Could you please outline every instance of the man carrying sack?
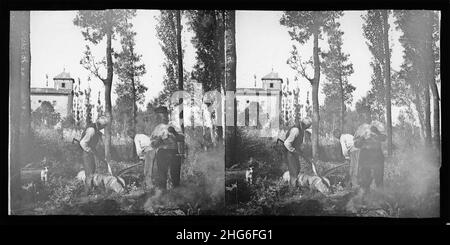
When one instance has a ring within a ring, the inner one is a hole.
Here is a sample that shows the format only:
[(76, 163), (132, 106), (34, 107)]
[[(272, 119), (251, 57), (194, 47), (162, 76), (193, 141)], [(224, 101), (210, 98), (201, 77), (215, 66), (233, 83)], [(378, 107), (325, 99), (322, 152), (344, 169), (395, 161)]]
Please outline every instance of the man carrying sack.
[(311, 126), (312, 122), (311, 118), (307, 117), (301, 119), (299, 123), (288, 130), (284, 141), (284, 145), (287, 150), (286, 152), (286, 156), (290, 178), (289, 183), (291, 187), (295, 186), (297, 181), (297, 177), (300, 171), (300, 165), (299, 158), (301, 154), (301, 145), (303, 142), (304, 134), (305, 130)]
[(182, 149), (184, 146), (179, 146), (184, 140), (184, 136), (176, 131), (174, 126), (169, 124), (167, 107), (158, 107), (155, 111), (158, 124), (153, 131), (150, 137), (151, 143), (151, 147), (156, 150), (150, 151), (146, 154), (145, 166), (144, 170), (146, 175), (146, 185), (150, 183), (161, 189), (167, 189), (167, 181), (169, 172), (171, 178), (173, 187), (177, 187), (180, 183), (181, 161), (181, 154), (183, 154)]
[(102, 133), (99, 131), (105, 128), (108, 123), (107, 117), (100, 116), (95, 123), (87, 125), (86, 129), (83, 131), (80, 142), (80, 146), (83, 151), (82, 155), (85, 173), (86, 176), (85, 181), (85, 186), (84, 195), (88, 195), (92, 188), (92, 178), (95, 172), (95, 154), (96, 148), (98, 141), (101, 139)]
[(363, 124), (356, 131), (354, 139), (354, 146), (360, 148), (358, 168), (358, 184), (361, 186), (364, 193), (368, 192), (370, 189), (370, 185), (374, 179), (377, 188), (381, 188), (383, 186), (384, 170), (384, 155), (382, 151), (381, 144), (386, 138), (384, 127), (380, 122), (374, 121), (370, 124)]

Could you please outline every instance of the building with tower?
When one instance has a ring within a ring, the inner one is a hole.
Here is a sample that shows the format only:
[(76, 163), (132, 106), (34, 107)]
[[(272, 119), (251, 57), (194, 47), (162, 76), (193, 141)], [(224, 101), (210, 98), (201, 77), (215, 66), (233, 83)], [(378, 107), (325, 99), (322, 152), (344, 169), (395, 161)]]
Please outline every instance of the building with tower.
[[(236, 88), (237, 114), (237, 126), (248, 126), (259, 130), (268, 129), (278, 129), (280, 125), (280, 120), (282, 100), (282, 87), (283, 79), (279, 77), (277, 73), (273, 71), (261, 78), (262, 87), (244, 88)], [(275, 132), (266, 133), (265, 135), (270, 136), (277, 133)]]
[(61, 118), (71, 115), (73, 110), (73, 92), (74, 80), (69, 73), (64, 70), (62, 72), (53, 78), (54, 84), (53, 88), (49, 87), (43, 88), (31, 88), (30, 92), (31, 110), (35, 110), (40, 106), (43, 101), (47, 101), (52, 105), (56, 112), (60, 113)]

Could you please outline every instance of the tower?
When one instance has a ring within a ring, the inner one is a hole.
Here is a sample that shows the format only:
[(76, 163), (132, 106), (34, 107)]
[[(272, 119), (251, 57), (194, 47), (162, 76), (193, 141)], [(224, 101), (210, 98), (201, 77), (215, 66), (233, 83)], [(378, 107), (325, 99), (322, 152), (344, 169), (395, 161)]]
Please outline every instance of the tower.
[(66, 72), (65, 73), (65, 69), (62, 70), (64, 71), (53, 78), (54, 82), (54, 88), (57, 90), (66, 90), (69, 96), (68, 95), (67, 107), (67, 111), (68, 115), (73, 115), (73, 99), (74, 95), (73, 90), (74, 79), (70, 77), (70, 73)]
[(278, 73), (275, 73), (272, 69), (272, 72), (261, 78), (262, 82), (262, 85), (263, 89), (270, 90), (280, 90), (281, 92), (282, 88), (281, 85), (283, 81), (282, 78), (278, 77)]
[(72, 90), (73, 88), (74, 79), (72, 77), (71, 79), (70, 73), (66, 72), (65, 73), (65, 68), (62, 73), (59, 74), (53, 78), (54, 82), (54, 88), (58, 90), (61, 89), (67, 89)]

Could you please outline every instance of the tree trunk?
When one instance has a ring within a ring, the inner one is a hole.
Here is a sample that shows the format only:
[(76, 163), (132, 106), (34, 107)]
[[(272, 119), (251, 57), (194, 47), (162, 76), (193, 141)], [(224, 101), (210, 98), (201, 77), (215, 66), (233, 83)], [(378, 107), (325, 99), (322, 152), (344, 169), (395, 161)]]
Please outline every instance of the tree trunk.
[(433, 80), (430, 85), (433, 96), (433, 142), (434, 148), (438, 150), (438, 154), (440, 154), (441, 143), (440, 136), (440, 112), (439, 97), (436, 83)]
[[(181, 10), (177, 10), (176, 13), (176, 22), (177, 26), (176, 30), (177, 42), (177, 48), (178, 68), (178, 88), (181, 92), (182, 91), (184, 90), (183, 85), (183, 55), (182, 51), (181, 34), (182, 29), (181, 22)], [(180, 98), (179, 101), (181, 107), (180, 116), (179, 121), (180, 119), (180, 124), (182, 132), (184, 133), (184, 126), (183, 105), (183, 98)]]
[(20, 34), (18, 24), (20, 20), (19, 12), (13, 10), (10, 14), (10, 44), (9, 60), (10, 64), (9, 79), (9, 190), (9, 204), (8, 204), (10, 211), (19, 208), (18, 202), (21, 183), (20, 168), (20, 156), (19, 151), (20, 147), (19, 142), (19, 128), (20, 122), (19, 118), (20, 106)]
[(422, 103), (420, 99), (420, 94), (417, 88), (414, 90), (415, 96), (414, 103), (416, 111), (418, 115), (420, 126), (420, 131), (422, 138), (422, 140), (425, 140), (426, 136), (425, 129), (425, 125), (423, 113)]
[(429, 25), (426, 41), (427, 49), (426, 51), (428, 55), (426, 60), (430, 62), (427, 70), (428, 74), (428, 79), (433, 98), (433, 136), (434, 134), (433, 140), (434, 146), (438, 151), (439, 156), (440, 154), (441, 143), (440, 136), (440, 114), (439, 95), (435, 77), (435, 63), (434, 52), (432, 42), (433, 44), (433, 13), (431, 10), (428, 15), (428, 27)]
[(439, 96), (437, 86), (435, 82), (436, 81), (432, 81), (430, 85), (433, 97), (433, 122), (434, 146), (438, 149), (440, 149), (441, 144), (440, 135), (440, 111)]
[(9, 161), (9, 189), (10, 193), (9, 200), (10, 200), (9, 207), (12, 212), (20, 207), (21, 176), (20, 169), (28, 162), (30, 142), (30, 93), (30, 23), (30, 11), (15, 11), (10, 13), (10, 83), (10, 124), (9, 128), (10, 139), (9, 152), (10, 156)]
[[(226, 57), (225, 31), (225, 12), (222, 10), (213, 11), (213, 24), (217, 29), (216, 35), (214, 35), (214, 43), (218, 43), (218, 48), (217, 52), (218, 56), (218, 60), (215, 65), (216, 71), (214, 74), (215, 78), (215, 83), (217, 87), (213, 87), (212, 89), (218, 89), (222, 94), (222, 106), (221, 110), (222, 115), (225, 115), (225, 99), (224, 99), (226, 91), (226, 61), (225, 63)], [(226, 131), (224, 128), (225, 126), (225, 116), (222, 116), (222, 121), (217, 123), (221, 126), (216, 126), (216, 132), (217, 138), (216, 142), (223, 144)], [(222, 22), (220, 22), (220, 14), (222, 17)]]
[(340, 123), (340, 128), (342, 134), (344, 132), (345, 116), (346, 106), (345, 108), (344, 90), (343, 85), (342, 76), (339, 77), (340, 88), (341, 106), (340, 110), (341, 108)]
[[(106, 58), (107, 60), (107, 77), (104, 82), (105, 90), (105, 113), (108, 120), (108, 123), (105, 128), (105, 157), (107, 161), (111, 161), (111, 133), (112, 115), (111, 94), (113, 75), (112, 49), (112, 29), (108, 28), (106, 36), (107, 36)], [(107, 11), (112, 11), (111, 9)]]
[(313, 54), (314, 70), (314, 77), (312, 83), (312, 97), (313, 107), (312, 130), (312, 153), (314, 159), (319, 159), (319, 123), (320, 119), (319, 112), (319, 106), (318, 97), (320, 77), (320, 68), (319, 51), (318, 44), (319, 28), (313, 34), (314, 38), (313, 42), (314, 42)]
[(385, 64), (384, 74), (386, 86), (386, 108), (387, 140), (388, 156), (392, 156), (392, 127), (391, 104), (391, 91), (390, 58), (389, 37), (388, 10), (383, 11), (383, 39), (384, 42)]
[[(229, 16), (224, 21), (229, 25), (225, 25), (225, 61), (227, 69), (225, 69), (224, 74), (228, 74), (226, 77), (226, 92), (233, 91), (231, 92), (236, 92), (236, 53), (235, 30), (235, 11), (225, 11)], [(236, 125), (237, 119), (236, 100), (234, 96), (233, 101), (233, 110), (230, 112), (233, 113), (233, 125), (226, 125), (226, 137), (225, 152), (226, 150), (225, 158), (225, 162), (226, 166), (233, 166), (236, 162)], [(230, 111), (227, 111), (225, 116), (229, 116)], [(229, 54), (230, 59), (227, 58)], [(228, 59), (229, 63), (227, 64)]]
[[(132, 121), (131, 128), (136, 132), (137, 113), (136, 98), (136, 91), (134, 75), (134, 70), (133, 70), (130, 75), (131, 82), (132, 88)], [(132, 146), (132, 154), (131, 158), (133, 159), (137, 159), (138, 155), (137, 157), (136, 147), (133, 141)], [(131, 57), (134, 57), (134, 49), (132, 44), (130, 42), (130, 49)], [(132, 62), (131, 65), (134, 65)]]
[(427, 81), (424, 81), (426, 84), (424, 91), (425, 97), (424, 96), (425, 102), (425, 111), (424, 109), (425, 115), (425, 139), (427, 147), (432, 145), (431, 124), (431, 110), (430, 95), (430, 91), (429, 86)]
[[(136, 91), (134, 75), (134, 71), (129, 75), (131, 75), (130, 77), (132, 88), (132, 119), (131, 128), (136, 131), (137, 110), (136, 101)], [(133, 49), (132, 45), (130, 45), (130, 49), (131, 57), (134, 57)]]

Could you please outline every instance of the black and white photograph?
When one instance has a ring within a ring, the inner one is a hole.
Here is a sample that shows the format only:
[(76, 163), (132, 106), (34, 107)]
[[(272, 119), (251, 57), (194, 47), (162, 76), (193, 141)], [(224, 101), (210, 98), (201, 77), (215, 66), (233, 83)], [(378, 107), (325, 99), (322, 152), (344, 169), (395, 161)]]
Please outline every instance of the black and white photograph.
[(231, 215), (332, 216), (423, 218), (440, 216), (440, 189), (439, 185), (441, 137), (440, 100), (440, 11), (422, 10), (368, 10), (364, 11), (236, 11), (236, 51), (237, 55), (236, 92), (237, 107), (241, 106), (246, 109), (238, 109), (235, 159), (226, 162), (226, 205)]
[(441, 162), (441, 11), (416, 9), (317, 10), (111, 9), (100, 10), (10, 10), (9, 51), (9, 159), (8, 215), (201, 216), (307, 216), (409, 218), (439, 218), (441, 214), (440, 174)]

